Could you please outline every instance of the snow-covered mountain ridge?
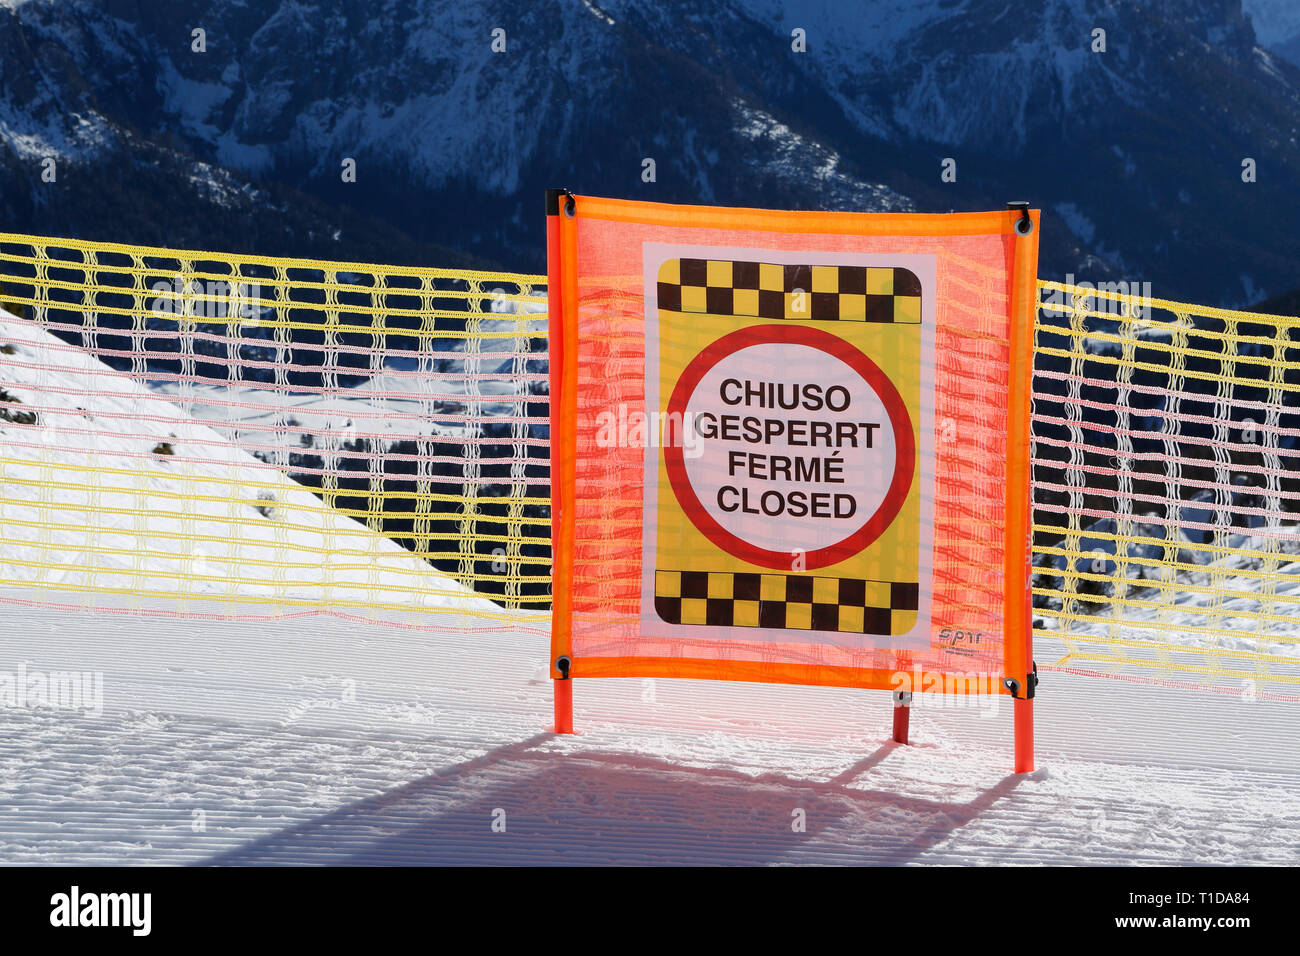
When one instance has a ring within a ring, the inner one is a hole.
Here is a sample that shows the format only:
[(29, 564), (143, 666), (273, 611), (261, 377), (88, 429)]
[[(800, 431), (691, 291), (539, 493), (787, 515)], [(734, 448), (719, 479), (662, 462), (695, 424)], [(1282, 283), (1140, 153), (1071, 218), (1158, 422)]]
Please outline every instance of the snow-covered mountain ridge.
[[(167, 197), (172, 243), (192, 227), (218, 246), (293, 253), (337, 246), (333, 258), (427, 257), (436, 242), (518, 268), (540, 271), (543, 253), (539, 196), (547, 186), (655, 200), (808, 208), (945, 210), (994, 207), (1023, 195), (1046, 209), (1042, 274), (1152, 280), (1159, 296), (1236, 305), (1294, 287), (1300, 243), (1290, 226), (1288, 198), (1300, 187), (1300, 70), (1262, 44), (1286, 33), (1276, 6), (1245, 15), (1239, 0), (1049, 0), (1013, 6), (994, 0), (838, 3), (827, 0), (720, 0), (716, 3), (548, 0), (396, 0), (356, 5), (297, 0), (179, 0), (163, 5), (127, 0), (25, 0), (0, 9), (0, 219), (37, 232), (69, 231), (151, 242), (162, 231), (149, 194)], [(40, 181), (41, 160), (52, 157), (68, 163), (57, 185)], [(957, 159), (958, 182), (940, 182), (941, 160)], [(1242, 158), (1257, 160), (1258, 182), (1241, 182)], [(356, 182), (342, 182), (341, 163), (356, 160)], [(1106, 29), (1106, 52), (1092, 52), (1097, 28)], [(656, 160), (654, 182), (642, 181), (646, 158)]]

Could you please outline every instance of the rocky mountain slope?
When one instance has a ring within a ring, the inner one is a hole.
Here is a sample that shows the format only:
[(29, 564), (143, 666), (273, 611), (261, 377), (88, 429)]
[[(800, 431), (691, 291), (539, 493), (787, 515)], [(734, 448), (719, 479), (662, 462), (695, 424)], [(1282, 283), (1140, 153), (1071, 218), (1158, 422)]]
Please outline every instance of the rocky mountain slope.
[[(1017, 6), (991, 0), (838, 3), (833, 0), (668, 0), (489, 0), (469, 5), (450, 0), (174, 0), (165, 5), (129, 0), (1, 0), (0, 5), (0, 218), (9, 228), (356, 258), (451, 262), (466, 256), (522, 269), (542, 268), (540, 194), (546, 186), (657, 200), (818, 208), (943, 211), (994, 206), (1022, 196), (1047, 209), (1042, 275), (1150, 281), (1157, 296), (1243, 305), (1299, 285), (1300, 241), (1292, 227), (1299, 176), (1300, 70), (1283, 55), (1290, 34), (1283, 4), (1236, 0), (1042, 0)], [(57, 183), (42, 182), (43, 159), (60, 162)], [(957, 182), (940, 181), (943, 159), (957, 161)], [(1257, 182), (1241, 181), (1246, 158), (1256, 161)], [(1106, 52), (1092, 52), (1095, 29), (1106, 30)], [(356, 160), (356, 182), (342, 181), (347, 159)], [(644, 160), (655, 160), (655, 182), (643, 182)]]

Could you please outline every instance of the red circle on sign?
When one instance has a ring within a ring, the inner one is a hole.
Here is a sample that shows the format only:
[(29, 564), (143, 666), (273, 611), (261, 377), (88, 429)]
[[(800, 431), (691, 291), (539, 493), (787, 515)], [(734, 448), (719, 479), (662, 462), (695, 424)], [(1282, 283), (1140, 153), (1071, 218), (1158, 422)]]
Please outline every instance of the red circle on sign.
[[(766, 344), (796, 344), (816, 349), (837, 358), (860, 376), (875, 392), (886, 409), (894, 434), (896, 461), (890, 485), (878, 509), (855, 531), (837, 543), (806, 553), (806, 567), (810, 570), (838, 563), (866, 548), (879, 538), (897, 516), (911, 487), (916, 460), (916, 452), (910, 415), (894, 384), (865, 353), (844, 340), (819, 329), (794, 324), (754, 326), (732, 332), (711, 343), (690, 362), (676, 384), (668, 404), (668, 414), (683, 416), (694, 391), (705, 374), (722, 359), (747, 347)], [(775, 569), (789, 569), (790, 553), (762, 548), (726, 530), (701, 504), (686, 474), (682, 443), (665, 446), (666, 466), (670, 482), (683, 510), (702, 534), (724, 551), (752, 564)]]

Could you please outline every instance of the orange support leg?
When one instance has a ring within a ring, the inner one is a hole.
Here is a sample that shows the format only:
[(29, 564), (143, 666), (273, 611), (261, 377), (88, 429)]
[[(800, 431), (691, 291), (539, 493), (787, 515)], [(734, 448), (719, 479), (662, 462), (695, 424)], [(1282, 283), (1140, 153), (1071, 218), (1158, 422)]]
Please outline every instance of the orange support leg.
[(1033, 698), (1016, 698), (1013, 702), (1014, 740), (1014, 773), (1028, 773), (1034, 771), (1033, 704)]
[(555, 734), (573, 734), (572, 688), (574, 680), (565, 678), (553, 680), (554, 693)]
[(892, 738), (894, 742), (906, 745), (908, 741), (910, 718), (911, 693), (907, 692), (894, 692), (893, 697), (894, 702), (893, 717), (893, 731)]

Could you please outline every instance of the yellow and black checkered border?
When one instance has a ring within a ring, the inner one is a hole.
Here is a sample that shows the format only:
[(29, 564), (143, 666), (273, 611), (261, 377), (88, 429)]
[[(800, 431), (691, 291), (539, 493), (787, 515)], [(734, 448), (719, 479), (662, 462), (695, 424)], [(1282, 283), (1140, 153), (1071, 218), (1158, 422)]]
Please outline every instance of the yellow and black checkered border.
[(655, 608), (660, 618), (670, 624), (722, 627), (731, 626), (888, 635), (906, 634), (916, 624), (919, 590), (917, 582), (888, 582), (774, 573), (677, 571), (657, 569), (655, 573)]
[(758, 262), (683, 258), (664, 262), (657, 278), (657, 302), (659, 309), (679, 312), (780, 320), (854, 321), (891, 324), (921, 324), (921, 283), (914, 273), (905, 268), (843, 265), (789, 265)]

